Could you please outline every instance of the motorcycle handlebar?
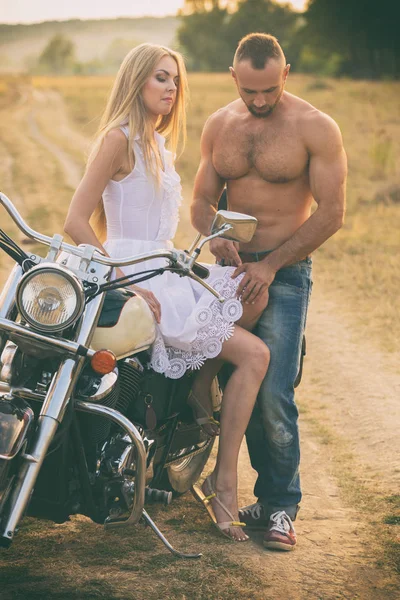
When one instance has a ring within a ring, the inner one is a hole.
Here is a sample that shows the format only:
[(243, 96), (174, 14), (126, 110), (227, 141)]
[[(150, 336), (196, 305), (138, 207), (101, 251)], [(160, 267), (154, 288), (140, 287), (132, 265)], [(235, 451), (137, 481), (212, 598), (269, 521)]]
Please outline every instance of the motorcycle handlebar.
[[(148, 260), (159, 258), (164, 258), (178, 262), (181, 254), (173, 250), (166, 250), (154, 251), (133, 257), (127, 257), (115, 259), (104, 256), (97, 248), (93, 260), (106, 266), (113, 267), (122, 267), (136, 264)], [(6, 195), (0, 192), (0, 203), (6, 210), (16, 225), (27, 237), (48, 246), (51, 246), (53, 238), (40, 233), (29, 227), (11, 201)], [(221, 301), (224, 300), (213, 288), (202, 281), (209, 273), (206, 268), (194, 263), (191, 267), (192, 272), (186, 273), (200, 283)], [(60, 249), (82, 258), (86, 247), (80, 247), (74, 246), (62, 241)]]
[(192, 267), (192, 269), (193, 273), (202, 279), (206, 279), (210, 274), (210, 272), (208, 268), (198, 263), (194, 263)]
[(0, 204), (2, 204), (14, 222), (21, 231), (28, 237), (34, 240), (45, 244), (50, 246), (52, 238), (39, 233), (29, 227), (25, 222), (22, 217), (9, 198), (4, 194), (0, 192)]
[[(40, 233), (29, 227), (11, 201), (6, 195), (0, 192), (0, 204), (2, 204), (19, 229), (29, 238), (46, 245), (50, 246), (53, 238)], [(96, 249), (95, 261), (107, 266), (113, 267), (128, 266), (140, 262), (149, 258), (174, 258), (173, 252), (167, 250), (161, 251), (156, 251), (134, 257), (127, 257), (114, 259), (104, 256), (100, 251)], [(67, 251), (76, 256), (82, 257), (84, 252), (84, 248), (71, 245), (63, 241), (59, 249)]]

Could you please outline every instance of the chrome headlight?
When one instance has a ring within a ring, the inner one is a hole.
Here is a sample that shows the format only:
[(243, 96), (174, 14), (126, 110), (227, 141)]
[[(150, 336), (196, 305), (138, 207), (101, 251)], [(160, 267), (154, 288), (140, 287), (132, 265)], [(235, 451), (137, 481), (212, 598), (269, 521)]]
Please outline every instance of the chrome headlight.
[(85, 298), (82, 284), (72, 273), (60, 266), (51, 264), (51, 266), (45, 266), (39, 265), (31, 269), (21, 280), (17, 288), (16, 297), (17, 305), (22, 317), (33, 327), (42, 331), (55, 332), (65, 329), (76, 321), (82, 313), (85, 305)]

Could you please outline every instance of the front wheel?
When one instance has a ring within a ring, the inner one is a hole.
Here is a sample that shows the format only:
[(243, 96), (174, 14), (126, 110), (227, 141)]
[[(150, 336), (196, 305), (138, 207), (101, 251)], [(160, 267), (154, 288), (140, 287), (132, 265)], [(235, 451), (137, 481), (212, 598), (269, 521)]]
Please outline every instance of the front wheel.
[[(178, 459), (165, 468), (160, 480), (158, 487), (164, 490), (173, 492), (177, 495), (183, 494), (188, 491), (199, 478), (208, 460), (214, 444), (215, 438), (211, 438), (206, 441), (202, 447), (193, 450), (196, 454)], [(183, 452), (186, 454), (192, 449), (186, 448)]]

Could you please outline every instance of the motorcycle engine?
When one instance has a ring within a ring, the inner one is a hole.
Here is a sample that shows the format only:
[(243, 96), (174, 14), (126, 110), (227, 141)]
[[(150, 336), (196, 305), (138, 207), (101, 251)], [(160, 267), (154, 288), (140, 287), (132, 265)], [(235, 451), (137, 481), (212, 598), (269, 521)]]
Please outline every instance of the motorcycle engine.
[[(104, 376), (97, 376), (91, 370), (83, 374), (80, 380), (77, 394), (80, 400), (101, 404), (119, 411), (126, 416), (130, 405), (134, 402), (138, 395), (140, 384), (143, 378), (143, 367), (137, 358), (129, 358), (119, 361), (117, 370)], [(80, 423), (86, 445), (96, 445), (101, 444), (109, 437), (112, 425), (111, 421), (104, 417), (80, 414)]]
[(125, 415), (128, 413), (129, 406), (138, 398), (139, 391), (144, 375), (144, 369), (141, 363), (137, 357), (127, 358), (119, 362), (118, 366), (120, 379), (119, 378), (120, 390), (119, 396), (116, 408)]

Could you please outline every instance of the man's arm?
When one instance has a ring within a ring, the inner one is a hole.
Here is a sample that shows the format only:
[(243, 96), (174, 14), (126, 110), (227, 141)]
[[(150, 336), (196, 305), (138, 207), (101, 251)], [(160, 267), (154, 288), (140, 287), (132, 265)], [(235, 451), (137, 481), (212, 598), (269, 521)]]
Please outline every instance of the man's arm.
[(259, 293), (263, 292), (273, 281), (276, 273), (279, 269), (303, 259), (320, 246), (342, 226), (345, 209), (345, 187), (347, 172), (347, 162), (340, 131), (335, 122), (329, 117), (321, 112), (308, 118), (303, 124), (305, 141), (310, 158), (309, 167), (310, 187), (313, 196), (318, 205), (317, 209), (301, 227), (284, 243), (268, 255), (264, 260), (257, 263), (244, 264), (236, 269), (234, 276), (246, 271), (238, 289), (238, 295), (242, 294), (244, 288), (248, 288), (242, 297), (248, 302), (254, 302)]
[[(204, 235), (209, 235), (212, 223), (218, 208), (218, 202), (222, 192), (225, 182), (218, 174), (214, 167), (212, 158), (213, 144), (216, 135), (220, 126), (220, 114), (215, 112), (207, 121), (204, 127), (201, 139), (201, 160), (194, 184), (193, 201), (191, 207), (191, 218), (193, 226)], [(224, 260), (226, 265), (232, 265), (236, 266), (242, 264), (238, 252), (238, 245), (232, 241), (216, 238), (210, 242), (210, 251), (216, 256), (217, 260)]]
[(213, 165), (212, 158), (212, 153), (214, 137), (216, 132), (216, 115), (212, 115), (206, 122), (202, 133), (200, 145), (201, 155), (200, 163), (194, 183), (193, 200), (191, 207), (191, 212), (192, 224), (198, 231), (204, 235), (209, 235), (212, 222), (217, 211), (218, 201), (223, 189), (224, 181), (220, 178)]

